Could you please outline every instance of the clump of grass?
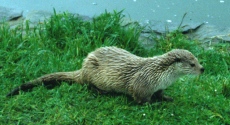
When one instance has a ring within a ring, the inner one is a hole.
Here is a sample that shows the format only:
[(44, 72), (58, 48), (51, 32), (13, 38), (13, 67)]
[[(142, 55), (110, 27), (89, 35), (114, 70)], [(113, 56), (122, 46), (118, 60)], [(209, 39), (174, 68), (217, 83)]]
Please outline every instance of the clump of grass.
[(200, 43), (197, 41), (190, 40), (184, 35), (179, 31), (181, 30), (176, 30), (170, 33), (166, 33), (164, 34), (159, 38), (155, 38), (156, 44), (156, 46), (154, 46), (154, 49), (157, 51), (167, 52), (171, 50), (176, 48), (185, 49), (196, 52), (202, 50), (202, 47), (199, 46)]
[[(177, 31), (167, 34), (156, 40), (157, 44), (150, 50), (145, 50), (138, 41), (141, 30), (139, 26), (134, 24), (127, 27), (121, 25), (123, 16), (122, 12), (104, 13), (90, 21), (85, 21), (77, 16), (68, 13), (58, 14), (54, 11), (54, 15), (43, 24), (39, 24), (31, 31), (29, 21), (26, 24), (11, 30), (7, 24), (0, 27), (0, 83), (1, 92), (0, 99), (0, 123), (3, 124), (230, 124), (229, 115), (229, 78), (229, 46), (225, 44), (215, 46), (210, 50), (206, 50), (199, 46), (199, 42), (188, 40), (184, 35)], [(60, 71), (70, 71), (80, 69), (82, 61), (88, 53), (101, 46), (117, 46), (125, 49), (139, 56), (154, 55), (168, 51), (174, 48), (180, 48), (187, 49), (194, 53), (204, 65), (205, 69), (205, 73), (199, 77), (183, 77), (165, 91), (165, 93), (174, 97), (174, 102), (165, 102), (141, 105), (138, 105), (131, 99), (125, 95), (115, 95), (111, 94), (101, 95), (88, 89), (86, 85), (80, 85), (76, 84), (70, 85), (64, 83), (59, 87), (49, 90), (42, 87), (35, 88), (29, 93), (21, 92), (20, 95), (10, 98), (5, 98), (6, 93), (23, 82), (28, 81), (48, 73)]]
[(118, 12), (114, 11), (114, 14), (106, 12), (97, 17), (93, 18), (92, 21), (84, 21), (78, 16), (69, 13), (57, 14), (54, 10), (54, 14), (48, 22), (45, 22), (44, 28), (47, 29), (40, 35), (47, 39), (48, 37), (52, 42), (56, 43), (56, 47), (62, 49), (66, 47), (71, 47), (73, 46), (68, 46), (67, 42), (74, 39), (76, 43), (77, 41), (76, 47), (84, 57), (88, 53), (96, 48), (103, 46), (110, 46), (114, 45), (131, 51), (138, 51), (134, 53), (140, 54), (145, 52), (138, 42), (138, 37), (141, 31), (138, 27), (138, 25), (132, 25), (132, 27), (127, 28), (121, 27), (121, 22), (123, 17), (121, 13), (123, 11)]
[(227, 98), (230, 98), (230, 85), (225, 83), (224, 82), (222, 88), (223, 86), (222, 90), (222, 94)]

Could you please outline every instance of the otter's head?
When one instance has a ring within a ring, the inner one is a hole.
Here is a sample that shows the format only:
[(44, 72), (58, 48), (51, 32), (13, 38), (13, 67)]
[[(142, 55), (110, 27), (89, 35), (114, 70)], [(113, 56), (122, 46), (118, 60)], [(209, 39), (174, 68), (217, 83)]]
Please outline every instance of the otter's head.
[(199, 63), (197, 58), (190, 52), (188, 50), (178, 49), (174, 49), (163, 55), (167, 58), (167, 60), (168, 64), (173, 66), (174, 70), (179, 74), (184, 75), (189, 74), (193, 74), (198, 75), (204, 72), (204, 70), (203, 66)]

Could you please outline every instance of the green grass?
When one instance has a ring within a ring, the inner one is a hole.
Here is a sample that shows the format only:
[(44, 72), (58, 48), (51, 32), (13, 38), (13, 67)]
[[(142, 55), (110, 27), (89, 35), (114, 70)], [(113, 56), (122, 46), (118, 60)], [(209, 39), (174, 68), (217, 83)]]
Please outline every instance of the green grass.
[[(73, 15), (67, 13), (57, 14), (54, 10), (54, 14), (51, 19), (42, 24), (37, 25), (34, 29), (30, 29), (30, 25), (29, 20), (26, 24), (11, 30), (7, 24), (1, 26), (0, 31), (0, 86), (1, 90), (0, 101), (0, 124), (17, 124), (21, 125), (28, 124), (84, 124), (88, 125), (95, 124), (103, 124), (107, 125), (116, 124), (140, 124), (144, 125), (151, 124), (157, 125), (180, 124), (206, 124), (211, 125), (230, 124), (230, 61), (229, 44), (221, 43), (208, 50), (203, 49), (199, 42), (189, 40), (182, 34), (177, 31), (166, 34), (160, 38), (156, 39), (157, 43), (156, 46), (149, 50), (145, 50), (138, 42), (138, 38), (141, 32), (141, 27), (135, 24), (125, 27), (121, 25), (123, 17), (120, 11), (111, 13), (106, 12), (90, 21), (84, 21)], [(69, 71), (76, 70), (81, 68), (81, 63), (88, 53), (101, 46), (112, 46), (114, 45), (123, 48), (139, 56), (152, 56), (157, 54), (161, 54), (174, 48), (182, 48), (187, 49), (194, 53), (205, 68), (205, 73), (198, 77), (184, 76), (164, 92), (173, 97), (175, 102), (158, 102), (150, 104), (138, 105), (128, 96), (121, 94), (111, 94), (101, 95), (85, 86), (77, 84), (69, 85), (65, 83), (51, 90), (41, 87), (34, 88), (32, 92), (21, 92), (20, 95), (10, 98), (6, 98), (5, 95), (16, 86), (45, 74), (60, 71)]]

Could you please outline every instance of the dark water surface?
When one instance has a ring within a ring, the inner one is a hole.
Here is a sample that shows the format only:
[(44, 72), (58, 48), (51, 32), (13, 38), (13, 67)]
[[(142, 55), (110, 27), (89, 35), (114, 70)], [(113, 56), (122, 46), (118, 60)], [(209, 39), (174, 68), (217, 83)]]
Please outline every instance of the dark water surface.
[(114, 10), (120, 10), (124, 9), (124, 14), (131, 18), (132, 20), (136, 20), (140, 22), (148, 22), (148, 20), (152, 20), (169, 22), (180, 22), (182, 18), (184, 13), (188, 13), (185, 19), (185, 22), (203, 22), (220, 27), (230, 27), (230, 0), (112, 0), (54, 0), (0, 0), (0, 6), (10, 7), (23, 9), (25, 14), (30, 11), (35, 10), (43, 10), (47, 11), (52, 12), (54, 7), (58, 12), (67, 11), (73, 13), (77, 13), (88, 16), (92, 17), (98, 15), (102, 13), (106, 10), (110, 12)]

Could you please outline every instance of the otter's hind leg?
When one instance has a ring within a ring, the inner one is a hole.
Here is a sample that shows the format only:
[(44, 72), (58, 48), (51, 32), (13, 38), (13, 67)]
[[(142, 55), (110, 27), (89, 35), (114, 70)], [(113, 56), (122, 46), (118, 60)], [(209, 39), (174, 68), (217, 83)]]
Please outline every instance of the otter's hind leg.
[(146, 102), (151, 103), (151, 94), (149, 93), (148, 92), (146, 88), (144, 87), (140, 87), (134, 91), (133, 92), (132, 96), (137, 103), (139, 104), (148, 103)]
[(109, 92), (102, 90), (98, 88), (94, 85), (93, 84), (89, 84), (88, 87), (89, 89), (95, 92), (102, 94), (108, 94)]

